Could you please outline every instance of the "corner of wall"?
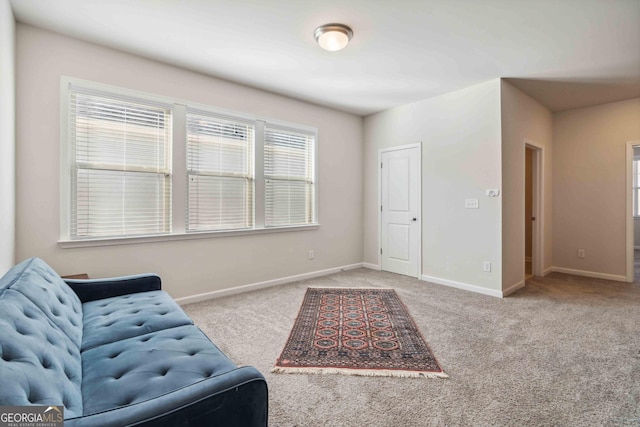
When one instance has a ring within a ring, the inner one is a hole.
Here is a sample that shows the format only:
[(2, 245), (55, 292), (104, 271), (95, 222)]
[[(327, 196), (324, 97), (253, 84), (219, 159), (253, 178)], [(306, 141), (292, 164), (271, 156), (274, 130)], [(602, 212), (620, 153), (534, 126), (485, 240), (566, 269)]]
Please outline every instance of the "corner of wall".
[(551, 155), (553, 140), (553, 118), (551, 112), (536, 100), (506, 80), (501, 79), (500, 90), (501, 143), (502, 203), (502, 259), (503, 263), (502, 290), (506, 295), (524, 285), (525, 235), (525, 210), (524, 206), (525, 194), (525, 142), (532, 143), (543, 150), (542, 167), (542, 189), (540, 195), (542, 229), (539, 238), (543, 250), (537, 261), (541, 266), (541, 270), (550, 267), (551, 260), (552, 220), (552, 190)]
[(15, 98), (16, 38), (16, 24), (11, 6), (8, 1), (1, 1), (0, 6), (0, 92), (2, 96), (0, 100), (0, 219), (0, 265), (0, 275), (8, 270), (15, 262), (15, 143), (16, 139), (15, 126)]

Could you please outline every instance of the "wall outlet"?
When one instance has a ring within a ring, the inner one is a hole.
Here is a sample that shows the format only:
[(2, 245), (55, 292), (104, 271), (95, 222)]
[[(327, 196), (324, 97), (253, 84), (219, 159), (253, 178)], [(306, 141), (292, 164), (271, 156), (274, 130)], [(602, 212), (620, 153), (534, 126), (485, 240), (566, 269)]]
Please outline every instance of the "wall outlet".
[(314, 258), (314, 250), (309, 250), (308, 254), (308, 258), (309, 260), (313, 260)]
[(465, 209), (478, 209), (479, 207), (479, 203), (478, 199), (465, 199)]
[(586, 253), (584, 249), (578, 249), (577, 252), (577, 257), (580, 258), (584, 258), (586, 257)]
[(483, 271), (486, 272), (491, 272), (491, 262), (489, 261), (483, 261)]

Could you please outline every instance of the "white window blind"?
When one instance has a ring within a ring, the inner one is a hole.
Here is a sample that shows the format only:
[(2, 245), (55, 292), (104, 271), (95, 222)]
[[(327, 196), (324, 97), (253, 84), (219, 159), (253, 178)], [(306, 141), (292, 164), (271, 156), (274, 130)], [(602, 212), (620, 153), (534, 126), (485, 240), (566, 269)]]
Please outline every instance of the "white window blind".
[(267, 125), (265, 129), (264, 154), (265, 200), (265, 227), (272, 227), (311, 224), (315, 223), (315, 173), (314, 169), (315, 135), (310, 133)]
[(186, 218), (186, 231), (224, 230), (245, 229), (254, 227), (254, 169), (253, 165), (254, 147), (254, 124), (209, 113), (187, 110), (187, 152), (188, 198)]
[(72, 86), (69, 91), (70, 137), (71, 156), (70, 239), (113, 237), (171, 233), (171, 132), (172, 114), (171, 107), (144, 100), (103, 93), (86, 88)]

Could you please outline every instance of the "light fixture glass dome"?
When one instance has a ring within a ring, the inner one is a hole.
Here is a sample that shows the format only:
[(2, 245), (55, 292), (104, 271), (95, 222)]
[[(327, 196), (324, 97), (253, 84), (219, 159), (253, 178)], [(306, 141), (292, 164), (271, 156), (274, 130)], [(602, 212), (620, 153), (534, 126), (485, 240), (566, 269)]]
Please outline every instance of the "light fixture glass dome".
[(343, 49), (348, 43), (353, 36), (353, 32), (350, 27), (342, 24), (337, 24), (326, 24), (319, 27), (314, 31), (314, 36), (319, 45), (324, 49), (330, 51), (335, 51)]

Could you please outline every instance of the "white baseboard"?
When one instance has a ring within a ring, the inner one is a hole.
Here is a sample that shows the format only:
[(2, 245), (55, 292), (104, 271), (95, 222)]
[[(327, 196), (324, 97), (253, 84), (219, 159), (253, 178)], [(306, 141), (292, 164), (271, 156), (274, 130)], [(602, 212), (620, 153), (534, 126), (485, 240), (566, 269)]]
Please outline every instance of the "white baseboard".
[(506, 297), (512, 294), (518, 290), (525, 287), (525, 282), (524, 280), (517, 283), (502, 291), (502, 297)]
[(478, 286), (436, 277), (426, 275), (422, 275), (422, 280), (425, 281), (438, 284), (456, 288), (473, 292), (491, 296), (500, 298), (504, 297), (502, 291), (494, 290)]
[(343, 271), (351, 270), (363, 267), (363, 262), (349, 265), (311, 272), (297, 275), (274, 279), (266, 281), (219, 290), (174, 299), (180, 305), (184, 305), (207, 300), (251, 291), (261, 289), (302, 280), (310, 279), (336, 273)]
[(626, 282), (626, 276), (617, 275), (601, 273), (581, 270), (558, 267), (551, 267), (552, 272), (557, 272), (562, 273), (587, 277), (617, 281)]
[(542, 275), (543, 277), (553, 272), (553, 267), (550, 267), (548, 268), (543, 271), (543, 275)]
[(362, 263), (362, 267), (374, 270), (381, 271), (381, 267), (379, 265), (368, 263)]

